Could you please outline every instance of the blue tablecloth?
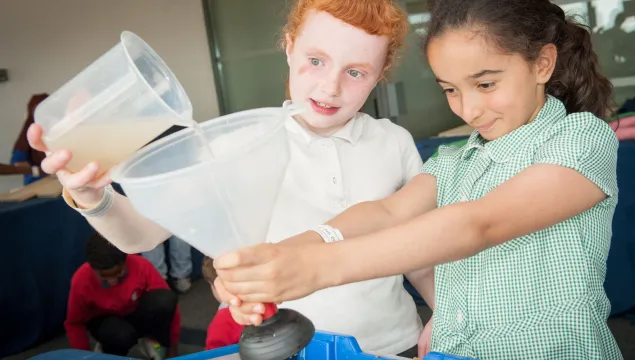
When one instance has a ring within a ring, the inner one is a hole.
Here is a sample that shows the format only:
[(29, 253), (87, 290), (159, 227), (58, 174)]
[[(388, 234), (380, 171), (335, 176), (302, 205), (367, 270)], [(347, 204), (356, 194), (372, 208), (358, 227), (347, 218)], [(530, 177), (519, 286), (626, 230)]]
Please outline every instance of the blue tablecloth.
[(92, 229), (84, 219), (60, 199), (33, 199), (23, 203), (15, 204), (0, 203), (0, 227), (2, 231), (2, 239), (0, 247), (0, 273), (2, 277), (0, 284), (0, 357), (22, 351), (42, 340), (58, 335), (63, 331), (63, 327), (71, 278), (76, 269), (83, 263), (84, 242), (92, 233)]
[[(63, 333), (63, 324), (70, 281), (74, 272), (84, 261), (84, 243), (93, 231), (84, 218), (65, 205), (62, 199), (33, 199), (19, 204), (0, 203), (0, 227), (3, 231), (0, 255), (0, 273), (4, 276), (0, 286), (0, 358), (26, 349), (38, 343)], [(608, 261), (608, 268), (605, 288), (612, 305), (612, 314), (619, 314), (635, 308), (635, 141), (623, 141), (620, 145), (618, 165), (618, 180), (620, 188), (619, 201), (613, 224), (614, 234)], [(440, 144), (461, 139), (455, 138), (429, 139), (418, 142), (418, 148), (424, 160), (432, 155)], [(194, 251), (194, 277), (200, 276), (201, 253)]]

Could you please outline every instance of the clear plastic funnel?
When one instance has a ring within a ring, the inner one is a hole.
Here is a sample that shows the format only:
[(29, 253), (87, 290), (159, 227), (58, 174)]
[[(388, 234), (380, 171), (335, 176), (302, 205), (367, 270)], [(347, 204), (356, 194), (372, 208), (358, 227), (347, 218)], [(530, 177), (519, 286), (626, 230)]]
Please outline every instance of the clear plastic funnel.
[(184, 90), (166, 64), (147, 43), (131, 32), (122, 32), (119, 43), (73, 78), (40, 104), (35, 111), (35, 120), (44, 130), (44, 141), (51, 150), (66, 149), (71, 150), (73, 157), (67, 168), (72, 171), (78, 171), (89, 162), (98, 161), (103, 172), (120, 162), (175, 124), (186, 126), (192, 126), (192, 106)]
[(125, 162), (112, 169), (112, 180), (119, 183), (137, 211), (188, 243), (206, 255), (214, 258), (226, 252), (263, 242), (267, 232), (273, 209), (289, 160), (289, 150), (286, 130), (284, 126), (287, 110), (282, 108), (263, 108), (235, 113), (201, 123), (201, 129), (213, 154), (213, 159), (201, 144), (201, 139), (192, 128), (182, 130), (153, 143), (142, 149)]

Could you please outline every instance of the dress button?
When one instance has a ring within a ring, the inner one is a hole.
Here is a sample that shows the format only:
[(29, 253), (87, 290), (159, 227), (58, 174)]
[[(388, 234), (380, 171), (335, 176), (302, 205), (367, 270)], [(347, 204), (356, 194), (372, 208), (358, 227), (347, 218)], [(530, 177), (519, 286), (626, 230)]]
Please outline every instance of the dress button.
[(332, 180), (333, 184), (336, 184), (337, 180), (336, 177), (333, 177)]
[(458, 324), (462, 324), (464, 319), (464, 316), (462, 311), (458, 311), (457, 314), (457, 322)]

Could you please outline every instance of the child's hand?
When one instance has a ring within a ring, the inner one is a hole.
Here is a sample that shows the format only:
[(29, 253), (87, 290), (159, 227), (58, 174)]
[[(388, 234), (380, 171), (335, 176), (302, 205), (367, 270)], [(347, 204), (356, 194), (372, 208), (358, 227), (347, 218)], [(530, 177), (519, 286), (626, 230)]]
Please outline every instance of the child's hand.
[(249, 247), (221, 256), (213, 261), (218, 274), (227, 290), (244, 301), (253, 302), (278, 303), (298, 299), (329, 286), (329, 276), (333, 275), (324, 264), (328, 259), (328, 254), (329, 246), (323, 242), (316, 244), (287, 245), (283, 242), (276, 244), (261, 244)]
[(46, 157), (43, 161), (41, 165), (42, 170), (49, 174), (56, 174), (60, 182), (66, 189), (80, 207), (89, 208), (100, 202), (103, 196), (103, 188), (111, 182), (109, 174), (106, 173), (99, 177), (97, 177), (99, 170), (98, 164), (94, 163), (87, 164), (79, 173), (72, 173), (66, 170), (66, 166), (71, 159), (72, 155), (68, 150), (49, 151), (49, 150), (42, 140), (43, 130), (38, 124), (32, 124), (27, 131), (27, 138), (30, 145), (33, 149), (46, 153)]
[(422, 359), (431, 351), (431, 340), (433, 321), (432, 316), (424, 328), (422, 333), (420, 336), (418, 343), (418, 357)]
[(230, 311), (234, 320), (237, 323), (241, 325), (252, 325), (259, 326), (263, 321), (262, 315), (264, 312), (264, 305), (260, 303), (244, 303), (240, 306), (236, 307), (230, 305)]
[(263, 322), (262, 315), (264, 312), (264, 304), (260, 303), (243, 303), (234, 295), (228, 292), (221, 279), (218, 276), (214, 282), (213, 290), (218, 300), (225, 303), (229, 304), (230, 312), (235, 322), (241, 325), (259, 325)]
[(220, 297), (220, 296), (217, 291), (215, 285), (211, 284), (210, 285), (214, 298), (219, 302), (223, 302)]

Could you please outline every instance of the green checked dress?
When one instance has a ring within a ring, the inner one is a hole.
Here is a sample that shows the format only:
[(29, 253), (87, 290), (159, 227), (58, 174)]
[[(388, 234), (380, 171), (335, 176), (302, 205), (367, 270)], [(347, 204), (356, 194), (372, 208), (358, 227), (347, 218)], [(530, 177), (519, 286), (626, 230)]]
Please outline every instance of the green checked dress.
[(441, 147), (438, 157), (427, 160), (422, 171), (436, 176), (438, 187), (437, 206), (478, 199), (532, 164), (555, 164), (574, 169), (592, 181), (607, 194), (607, 199), (580, 215), (538, 232), (512, 240), (466, 259), (435, 267), (436, 308), (434, 315), (432, 350), (487, 360), (538, 359), (622, 359), (620, 351), (606, 323), (611, 307), (603, 288), (610, 240), (612, 219), (617, 201), (616, 165), (618, 142), (610, 126), (589, 113), (566, 114), (564, 104), (549, 95), (545, 105), (533, 121), (498, 139), (488, 142), (474, 132), (463, 147)]

